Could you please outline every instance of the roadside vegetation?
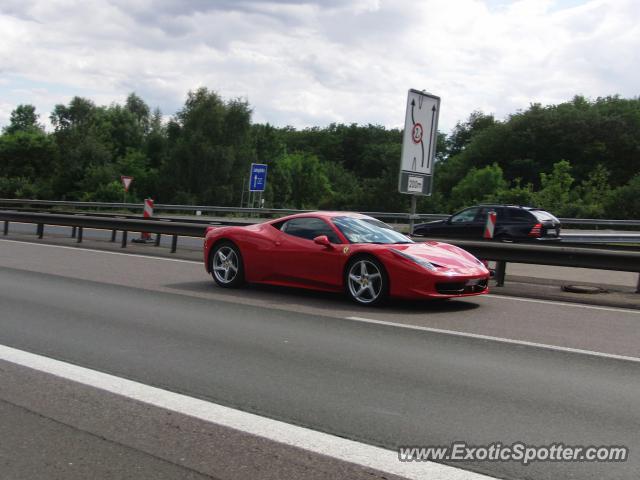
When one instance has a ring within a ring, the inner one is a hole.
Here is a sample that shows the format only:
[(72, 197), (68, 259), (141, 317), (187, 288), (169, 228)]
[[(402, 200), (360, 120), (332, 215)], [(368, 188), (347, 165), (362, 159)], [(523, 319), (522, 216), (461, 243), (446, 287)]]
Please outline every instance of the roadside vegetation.
[[(75, 96), (67, 105), (57, 105), (49, 117), (53, 130), (46, 132), (33, 105), (18, 105), (0, 136), (0, 197), (120, 202), (123, 197), (120, 174), (135, 177), (128, 201), (139, 201), (148, 196), (161, 203), (239, 205), (251, 162), (269, 163), (266, 206), (299, 208), (346, 209), (377, 211), (407, 211), (409, 198), (396, 192), (402, 132), (376, 125), (335, 124), (299, 130), (252, 123), (250, 105), (241, 99), (226, 100), (204, 87), (189, 93), (183, 108), (166, 123), (158, 110), (152, 111), (140, 97), (132, 93), (123, 105), (98, 106), (88, 99)], [(448, 213), (474, 203), (492, 201), (540, 206), (562, 217), (640, 218), (640, 99), (626, 99), (615, 96), (591, 100), (578, 96), (560, 105), (532, 105), (525, 111), (517, 112), (502, 121), (481, 112), (473, 112), (466, 121), (458, 123), (450, 134), (439, 133), (434, 196), (419, 200), (419, 212)]]

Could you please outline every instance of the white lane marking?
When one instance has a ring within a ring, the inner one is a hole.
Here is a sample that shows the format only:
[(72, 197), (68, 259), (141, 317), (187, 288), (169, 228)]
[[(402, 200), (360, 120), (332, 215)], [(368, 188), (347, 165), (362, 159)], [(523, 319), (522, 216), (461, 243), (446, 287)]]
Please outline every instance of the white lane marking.
[(57, 245), (27, 241), (3, 239), (0, 239), (0, 241), (13, 243), (34, 245), (48, 247), (58, 248), (76, 251), (83, 251), (113, 255), (124, 255), (129, 257), (133, 257), (159, 260), (182, 263), (190, 263), (202, 265), (204, 263), (200, 261), (178, 259), (174, 259), (149, 255), (136, 254), (124, 252), (118, 252), (101, 250), (82, 247), (76, 247)]
[(463, 337), (485, 340), (509, 344), (540, 348), (563, 352), (574, 353), (611, 359), (628, 361), (640, 363), (640, 358), (636, 357), (626, 356), (573, 348), (518, 340), (464, 332), (412, 325), (365, 318), (354, 316), (344, 318), (347, 320), (407, 329)]
[[(533, 299), (523, 297), (488, 294), (477, 298), (487, 298), (503, 300), (508, 300), (537, 303), (561, 306), (616, 312), (623, 313), (640, 314), (640, 310), (627, 309), (621, 308), (587, 305), (576, 303), (564, 302), (551, 300)], [(0, 241), (14, 243), (34, 245), (72, 250), (77, 251), (86, 251), (96, 253), (101, 253), (115, 255), (124, 255), (141, 258), (150, 259), (154, 259), (182, 263), (190, 263), (202, 265), (204, 262), (198, 261), (166, 258), (149, 255), (135, 254), (124, 252), (117, 252), (81, 247), (74, 247), (58, 245), (27, 241), (3, 239), (0, 238)]]
[(404, 463), (399, 461), (397, 452), (353, 441), (223, 406), (86, 368), (5, 346), (0, 344), (0, 359), (139, 401), (161, 408), (166, 409), (230, 428), (262, 437), (269, 440), (301, 448), (319, 454), (411, 479), (456, 480), (488, 480), (494, 478), (452, 467), (430, 462), (418, 462)]
[(548, 304), (562, 306), (608, 311), (627, 313), (640, 314), (640, 310), (611, 307), (588, 305), (576, 303), (557, 301), (552, 300), (534, 299), (523, 297), (489, 294), (485, 296), (494, 299), (519, 301), (524, 302)]

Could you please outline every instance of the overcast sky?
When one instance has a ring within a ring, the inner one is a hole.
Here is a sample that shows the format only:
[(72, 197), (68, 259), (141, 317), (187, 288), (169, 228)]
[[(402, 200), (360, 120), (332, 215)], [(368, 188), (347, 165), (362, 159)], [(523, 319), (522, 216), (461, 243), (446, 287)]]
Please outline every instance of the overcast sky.
[(0, 0), (0, 125), (6, 125), (11, 110), (19, 103), (33, 103), (44, 121), (56, 103), (66, 103), (75, 95), (87, 97), (99, 104), (121, 102), (133, 91), (168, 116), (182, 107), (187, 91), (204, 85), (226, 97), (246, 97), (254, 111), (253, 120), (283, 126), (324, 126), (332, 122), (375, 124), (396, 127), (403, 125), (407, 89), (423, 89), (442, 97), (440, 128), (446, 132), (476, 109), (502, 118), (534, 102), (555, 103), (571, 99), (576, 93), (592, 97), (616, 94), (635, 98), (640, 92), (640, 0), (331, 0), (323, 1), (177, 0)]

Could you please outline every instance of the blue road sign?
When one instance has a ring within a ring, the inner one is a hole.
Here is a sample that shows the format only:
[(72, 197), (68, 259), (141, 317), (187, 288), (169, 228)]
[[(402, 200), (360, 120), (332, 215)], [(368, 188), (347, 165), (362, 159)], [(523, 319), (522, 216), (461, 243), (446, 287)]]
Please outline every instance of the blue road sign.
[(266, 186), (267, 172), (268, 167), (266, 164), (262, 164), (252, 163), (251, 165), (250, 182), (250, 186), (249, 190), (255, 192), (261, 192), (265, 191)]

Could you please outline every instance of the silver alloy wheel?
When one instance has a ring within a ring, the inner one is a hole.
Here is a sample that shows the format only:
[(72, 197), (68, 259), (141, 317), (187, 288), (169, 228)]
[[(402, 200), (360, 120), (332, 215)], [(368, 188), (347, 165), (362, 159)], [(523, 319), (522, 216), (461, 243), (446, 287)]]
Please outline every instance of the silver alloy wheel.
[(349, 270), (348, 275), (348, 285), (350, 293), (355, 300), (361, 303), (368, 304), (376, 301), (382, 292), (383, 284), (382, 274), (376, 264), (369, 260), (362, 259), (354, 263)]
[(239, 265), (238, 257), (234, 249), (228, 246), (222, 246), (215, 252), (213, 260), (213, 271), (216, 278), (220, 283), (227, 284), (232, 283), (238, 273)]

